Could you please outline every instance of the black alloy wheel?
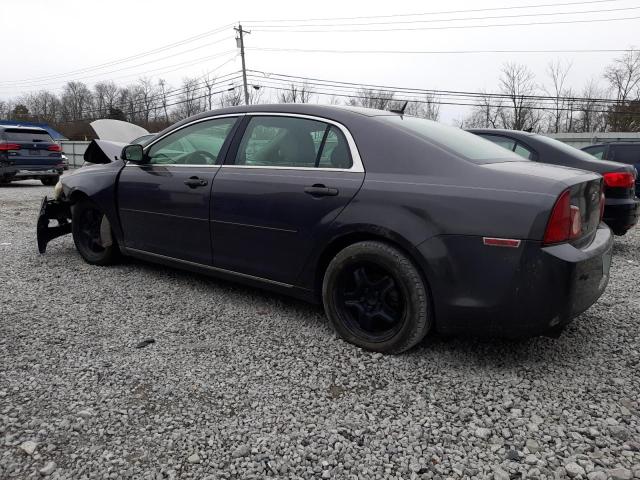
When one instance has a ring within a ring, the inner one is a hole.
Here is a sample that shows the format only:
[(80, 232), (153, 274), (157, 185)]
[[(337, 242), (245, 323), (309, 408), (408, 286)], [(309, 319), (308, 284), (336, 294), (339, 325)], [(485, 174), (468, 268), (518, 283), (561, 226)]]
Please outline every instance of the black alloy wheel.
[(373, 341), (383, 341), (393, 336), (401, 326), (405, 308), (405, 300), (397, 281), (391, 272), (380, 265), (372, 262), (354, 262), (343, 269), (338, 278), (336, 297), (344, 313), (348, 328), (357, 334), (367, 336)]
[(329, 264), (324, 277), (322, 293), (326, 313), (337, 332), (346, 340), (368, 350), (392, 353), (400, 353), (414, 346), (425, 336), (431, 325), (431, 311), (428, 292), (424, 280), (414, 264), (405, 254), (393, 246), (377, 241), (364, 241), (349, 246), (339, 252)]
[(72, 208), (72, 230), (74, 242), (77, 249), (86, 262), (91, 264), (100, 265), (107, 265), (115, 262), (119, 252), (118, 248), (113, 239), (111, 245), (104, 245), (101, 232), (103, 222), (105, 218), (104, 214), (95, 203), (88, 200), (83, 200)]

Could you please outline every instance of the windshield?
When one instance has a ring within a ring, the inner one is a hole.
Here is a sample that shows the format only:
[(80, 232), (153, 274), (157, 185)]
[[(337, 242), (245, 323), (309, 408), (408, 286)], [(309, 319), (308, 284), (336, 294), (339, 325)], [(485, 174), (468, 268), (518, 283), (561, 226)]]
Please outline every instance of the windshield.
[(155, 134), (145, 134), (135, 139), (130, 142), (132, 144), (139, 144), (144, 146), (145, 145), (153, 138), (154, 138)]
[(448, 126), (438, 122), (414, 117), (402, 116), (377, 117), (382, 121), (394, 125), (415, 134), (429, 142), (451, 151), (472, 162), (479, 164), (512, 161), (526, 161), (521, 157), (487, 140), (456, 127)]

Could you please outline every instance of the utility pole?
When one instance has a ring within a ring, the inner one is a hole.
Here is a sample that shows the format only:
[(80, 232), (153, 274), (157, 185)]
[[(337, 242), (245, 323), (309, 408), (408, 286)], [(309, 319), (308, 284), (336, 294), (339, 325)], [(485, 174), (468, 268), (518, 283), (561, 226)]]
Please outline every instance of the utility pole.
[(241, 24), (239, 23), (238, 27), (234, 27), (234, 30), (238, 33), (238, 37), (236, 37), (237, 45), (240, 49), (241, 55), (242, 68), (243, 84), (244, 89), (245, 105), (249, 105), (249, 94), (246, 74), (245, 57), (243, 35), (244, 33), (249, 34), (252, 32), (243, 29)]

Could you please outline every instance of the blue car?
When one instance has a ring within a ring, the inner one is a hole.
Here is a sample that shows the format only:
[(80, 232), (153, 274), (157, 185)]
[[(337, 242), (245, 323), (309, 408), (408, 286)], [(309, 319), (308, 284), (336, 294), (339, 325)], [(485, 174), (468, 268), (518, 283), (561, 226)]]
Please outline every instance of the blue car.
[(64, 165), (61, 148), (46, 130), (40, 128), (2, 125), (0, 129), (0, 183), (8, 183), (15, 180), (38, 179), (45, 185), (55, 185), (64, 171)]

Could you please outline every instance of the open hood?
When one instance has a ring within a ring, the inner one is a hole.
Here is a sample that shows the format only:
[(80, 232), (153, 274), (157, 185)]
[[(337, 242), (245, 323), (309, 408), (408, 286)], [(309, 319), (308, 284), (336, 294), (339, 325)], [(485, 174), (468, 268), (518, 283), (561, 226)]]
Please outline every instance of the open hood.
[(106, 164), (114, 161), (120, 158), (123, 147), (128, 144), (125, 142), (116, 142), (101, 140), (92, 140), (84, 154), (84, 160), (89, 163), (94, 164)]
[(100, 140), (105, 140), (117, 142), (121, 142), (127, 144), (133, 140), (141, 136), (149, 133), (146, 129), (131, 123), (123, 121), (111, 119), (100, 119), (90, 123), (91, 126)]

